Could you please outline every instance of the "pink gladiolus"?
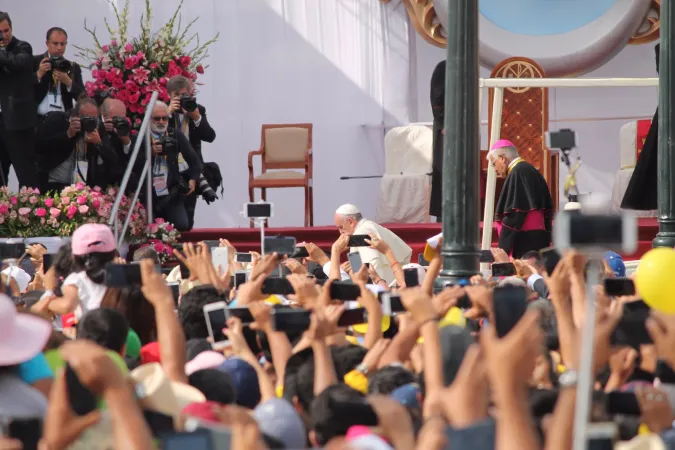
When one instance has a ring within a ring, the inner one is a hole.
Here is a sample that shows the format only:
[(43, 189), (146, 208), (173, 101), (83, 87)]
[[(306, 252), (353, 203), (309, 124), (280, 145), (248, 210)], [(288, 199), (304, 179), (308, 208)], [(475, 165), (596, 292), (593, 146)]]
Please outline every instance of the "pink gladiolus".
[(54, 202), (55, 201), (51, 198), (47, 198), (44, 203), (46, 204), (44, 205), (51, 208), (53, 206)]
[(86, 196), (78, 196), (76, 200), (77, 204), (80, 205), (84, 205), (87, 201), (87, 200)]
[(45, 217), (47, 214), (47, 212), (45, 208), (37, 208), (35, 211), (35, 215), (38, 217)]
[(21, 208), (20, 207), (18, 211), (20, 216), (24, 216), (28, 215), (31, 211), (31, 208), (25, 207)]
[(89, 211), (89, 207), (86, 205), (83, 205), (79, 206), (78, 210), (81, 214), (85, 214)]
[(29, 199), (29, 203), (34, 204), (36, 204), (38, 202), (38, 198), (35, 196), (31, 196)]
[(130, 52), (133, 51), (133, 47), (132, 44), (128, 43), (127, 43), (124, 48), (124, 49), (126, 52)]
[(62, 197), (61, 199), (61, 203), (64, 205), (69, 205), (70, 203), (70, 198), (68, 197)]
[(12, 196), (10, 199), (10, 203), (13, 205), (16, 205), (18, 202), (18, 198), (16, 196)]
[(50, 208), (50, 213), (51, 217), (55, 218), (59, 216), (61, 212), (58, 208)]

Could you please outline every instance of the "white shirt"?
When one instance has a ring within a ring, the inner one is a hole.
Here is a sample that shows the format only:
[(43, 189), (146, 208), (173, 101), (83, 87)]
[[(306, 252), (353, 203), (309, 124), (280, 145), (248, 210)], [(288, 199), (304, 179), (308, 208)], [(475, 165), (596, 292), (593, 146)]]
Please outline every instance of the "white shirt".
[[(412, 249), (399, 237), (394, 233), (371, 220), (363, 219), (356, 225), (353, 235), (360, 235), (364, 234), (377, 236), (388, 244), (395, 256), (397, 261), (403, 265), (408, 264), (412, 255)], [(385, 255), (374, 249), (367, 247), (350, 248), (350, 252), (354, 252), (358, 251), (361, 257), (362, 263), (370, 263), (371, 267), (377, 272), (379, 276), (389, 284), (395, 280), (394, 274)]]
[[(50, 112), (57, 111), (65, 111), (61, 93), (61, 82), (55, 82), (55, 92), (50, 90), (42, 100), (38, 107), (38, 115), (44, 116)], [(70, 93), (72, 86), (66, 88)], [(51, 76), (49, 72), (43, 76)], [(48, 57), (52, 57), (49, 54)]]
[(106, 292), (106, 286), (101, 284), (94, 283), (87, 275), (85, 271), (73, 273), (67, 276), (63, 283), (63, 286), (67, 286), (71, 285), (77, 287), (80, 306), (75, 314), (78, 319), (88, 311), (99, 308), (102, 300)]

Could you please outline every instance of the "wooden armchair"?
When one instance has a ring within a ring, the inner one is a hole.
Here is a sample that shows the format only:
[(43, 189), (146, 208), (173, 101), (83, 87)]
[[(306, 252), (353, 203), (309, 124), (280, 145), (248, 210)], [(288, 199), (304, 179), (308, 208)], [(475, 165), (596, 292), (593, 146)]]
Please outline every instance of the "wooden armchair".
[[(313, 226), (313, 187), (312, 174), (313, 170), (312, 143), (312, 124), (308, 123), (301, 124), (263, 124), (261, 134), (261, 147), (257, 150), (249, 152), (248, 158), (249, 180), (249, 197), (251, 202), (255, 202), (254, 193), (254, 188), (260, 188), (262, 201), (266, 201), (266, 189), (271, 188), (280, 188), (303, 187), (305, 195), (305, 210), (304, 227)], [(260, 175), (254, 177), (253, 168), (253, 159), (255, 155), (260, 155), (262, 160), (262, 169)], [(277, 170), (280, 169), (304, 169), (304, 173), (296, 170)]]

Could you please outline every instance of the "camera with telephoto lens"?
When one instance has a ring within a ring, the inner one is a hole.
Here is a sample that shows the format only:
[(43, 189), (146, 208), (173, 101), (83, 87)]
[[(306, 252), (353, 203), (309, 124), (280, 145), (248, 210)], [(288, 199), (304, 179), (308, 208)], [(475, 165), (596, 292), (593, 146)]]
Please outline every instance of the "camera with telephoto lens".
[(112, 120), (113, 127), (114, 127), (118, 136), (123, 137), (129, 136), (131, 127), (127, 119), (123, 117), (113, 117)]
[(55, 57), (50, 57), (48, 62), (51, 64), (52, 70), (63, 72), (69, 72), (72, 68), (72, 63), (63, 57), (61, 56), (53, 56)]
[(91, 133), (95, 131), (98, 127), (98, 117), (86, 116), (80, 116), (81, 130), (87, 133)]
[(194, 112), (197, 108), (197, 102), (195, 97), (188, 94), (183, 94), (180, 99), (180, 105), (182, 109), (188, 112)]

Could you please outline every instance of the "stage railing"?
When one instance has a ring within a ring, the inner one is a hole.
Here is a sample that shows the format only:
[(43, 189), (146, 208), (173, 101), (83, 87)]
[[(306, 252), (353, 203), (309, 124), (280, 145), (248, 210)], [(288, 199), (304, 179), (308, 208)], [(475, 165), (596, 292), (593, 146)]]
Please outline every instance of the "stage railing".
[(146, 107), (146, 111), (138, 134), (125, 172), (116, 198), (112, 208), (109, 224), (113, 229), (118, 249), (122, 245), (131, 217), (131, 211), (125, 216), (123, 226), (120, 229), (119, 216), (119, 209), (140, 150), (141, 144), (145, 140), (146, 159), (137, 188), (133, 196), (131, 205), (134, 205), (138, 199), (143, 186), (144, 178), (146, 183), (146, 207), (148, 223), (153, 222), (152, 189), (152, 173), (149, 169), (151, 162), (151, 153), (152, 152), (150, 122), (153, 108), (158, 98), (158, 92), (154, 91)]
[[(482, 99), (483, 88), (494, 88), (490, 141), (489, 150), (500, 137), (504, 89), (511, 87), (545, 88), (568, 87), (645, 87), (658, 86), (659, 82), (658, 78), (586, 79), (582, 78), (566, 79), (539, 78), (539, 79), (490, 78), (479, 80), (479, 98)], [(595, 324), (594, 316), (595, 310), (595, 293), (589, 281), (587, 300), (586, 322), (584, 326), (581, 342), (585, 344), (580, 348), (579, 375), (576, 394), (577, 398), (574, 419), (574, 435), (573, 446), (574, 450), (586, 449), (592, 385), (594, 379), (592, 371), (593, 355), (593, 343)], [(496, 173), (492, 164), (488, 164), (488, 173), (483, 224), (492, 224), (494, 219), (494, 205), (496, 185)], [(487, 249), (491, 248), (492, 232), (492, 226), (483, 226), (482, 249)], [(589, 280), (595, 279), (589, 275)]]

